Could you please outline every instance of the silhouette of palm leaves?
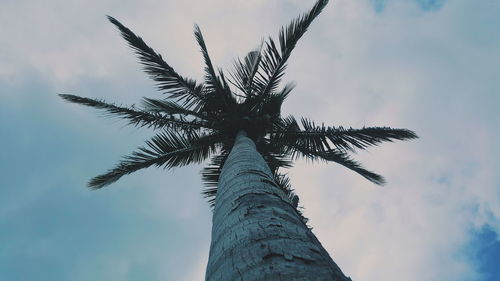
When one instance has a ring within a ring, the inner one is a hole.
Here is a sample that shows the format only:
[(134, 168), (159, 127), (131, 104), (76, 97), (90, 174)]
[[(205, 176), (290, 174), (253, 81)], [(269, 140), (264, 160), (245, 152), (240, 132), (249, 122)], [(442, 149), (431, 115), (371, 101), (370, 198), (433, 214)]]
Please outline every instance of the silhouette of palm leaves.
[(113, 168), (89, 181), (89, 188), (99, 189), (116, 181), (124, 175), (152, 166), (163, 167), (167, 169), (212, 160), (202, 171), (202, 177), (207, 189), (203, 192), (212, 206), (217, 192), (216, 188), (222, 167), (233, 145), (237, 133), (242, 130), (256, 143), (256, 147), (274, 173), (274, 183), (293, 199), (294, 195), (287, 176), (282, 169), (291, 167), (294, 159), (301, 157), (308, 159), (337, 163), (359, 174), (375, 184), (384, 184), (383, 177), (364, 168), (350, 157), (349, 153), (385, 142), (414, 139), (418, 136), (410, 130), (385, 127), (365, 127), (358, 129), (319, 125), (306, 118), (302, 118), (300, 123), (292, 116), (281, 117), (281, 106), (294, 87), (292, 82), (279, 89), (288, 59), (299, 40), (327, 4), (329, 0), (318, 0), (310, 11), (293, 20), (279, 31), (278, 44), (270, 37), (258, 48), (249, 52), (244, 58), (235, 60), (233, 70), (227, 80), (222, 70), (216, 71), (212, 63), (200, 28), (195, 24), (194, 31), (195, 38), (200, 47), (205, 64), (205, 74), (203, 84), (179, 74), (139, 37), (113, 17), (108, 16), (109, 21), (118, 28), (122, 36), (138, 57), (145, 71), (156, 84), (159, 90), (167, 96), (163, 99), (144, 98), (140, 106), (123, 107), (101, 100), (65, 94), (59, 95), (67, 101), (103, 110), (106, 114), (127, 120), (130, 125), (150, 128), (160, 131), (136, 151), (123, 159)]

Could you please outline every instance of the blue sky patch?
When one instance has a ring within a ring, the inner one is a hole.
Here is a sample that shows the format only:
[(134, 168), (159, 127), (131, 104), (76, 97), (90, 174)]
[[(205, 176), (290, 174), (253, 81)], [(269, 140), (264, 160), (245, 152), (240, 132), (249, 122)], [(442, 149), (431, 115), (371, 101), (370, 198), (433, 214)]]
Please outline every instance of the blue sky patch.
[(470, 243), (465, 249), (469, 253), (469, 257), (477, 267), (481, 277), (480, 281), (499, 281), (500, 269), (499, 263), (500, 259), (500, 242), (498, 234), (488, 225), (486, 225), (473, 233), (473, 237)]
[[(421, 10), (426, 11), (433, 11), (438, 10), (444, 5), (445, 1), (446, 0), (413, 0), (418, 6)], [(370, 0), (373, 6), (374, 10), (378, 13), (380, 13), (384, 11), (389, 1), (385, 0)]]
[(387, 0), (371, 0), (373, 7), (374, 8), (376, 12), (380, 13), (381, 12), (385, 9)]

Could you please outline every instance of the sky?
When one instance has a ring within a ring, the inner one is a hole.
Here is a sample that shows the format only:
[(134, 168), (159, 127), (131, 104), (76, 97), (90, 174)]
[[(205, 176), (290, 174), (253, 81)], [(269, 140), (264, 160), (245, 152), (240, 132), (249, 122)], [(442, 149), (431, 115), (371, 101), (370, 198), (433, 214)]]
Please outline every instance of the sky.
[[(90, 178), (105, 171), (151, 136), (150, 130), (127, 127), (124, 121), (106, 117), (92, 109), (63, 102), (56, 94), (75, 94), (127, 105), (138, 103), (143, 96), (161, 98), (122, 39), (104, 15), (112, 15), (145, 39), (180, 73), (200, 80), (203, 76), (203, 61), (192, 33), (194, 22), (201, 26), (213, 63), (230, 70), (233, 59), (258, 46), (267, 35), (276, 36), (280, 27), (315, 4), (313, 0), (212, 0), (160, 1), (4, 0), (0, 2), (0, 148), (0, 280), (203, 280), (210, 242), (211, 210), (201, 195), (200, 165), (167, 171), (153, 168), (125, 177), (105, 189), (90, 192), (85, 186)], [(355, 155), (368, 168), (384, 175), (389, 182), (381, 188), (339, 165), (298, 161), (289, 174), (315, 234), (344, 272), (354, 280), (389, 281), (500, 281), (500, 151), (496, 146), (500, 137), (500, 79), (500, 2), (492, 0), (332, 0), (299, 43), (290, 59), (284, 80), (298, 83), (283, 107), (284, 113), (307, 117), (330, 126), (387, 126), (414, 130), (421, 138), (408, 142), (387, 143)]]

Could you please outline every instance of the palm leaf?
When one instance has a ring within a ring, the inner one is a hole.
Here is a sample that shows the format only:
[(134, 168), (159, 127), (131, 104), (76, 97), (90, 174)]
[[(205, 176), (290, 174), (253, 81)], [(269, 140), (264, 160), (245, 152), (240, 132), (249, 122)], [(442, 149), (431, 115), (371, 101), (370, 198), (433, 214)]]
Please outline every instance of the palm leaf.
[(202, 92), (203, 86), (197, 84), (195, 80), (185, 78), (180, 75), (168, 64), (162, 59), (161, 55), (157, 53), (151, 48), (139, 37), (113, 17), (108, 16), (108, 20), (118, 28), (122, 36), (128, 43), (138, 56), (143, 66), (146, 73), (156, 82), (159, 89), (168, 93), (170, 98), (176, 99), (179, 101), (183, 101), (185, 105), (192, 106), (198, 106), (203, 103), (203, 97)]
[(207, 158), (215, 151), (217, 142), (220, 138), (219, 134), (207, 135), (199, 135), (196, 133), (187, 134), (175, 133), (167, 131), (154, 136), (151, 140), (146, 141), (146, 147), (140, 147), (138, 151), (133, 152), (131, 156), (127, 156), (114, 168), (103, 174), (91, 179), (88, 185), (94, 189), (99, 189), (116, 181), (125, 175), (153, 165), (159, 167), (163, 166), (166, 169), (183, 166), (194, 163), (200, 163)]
[(239, 59), (234, 61), (234, 69), (231, 73), (231, 76), (233, 79), (229, 81), (235, 86), (242, 92), (244, 93), (246, 97), (254, 95), (255, 90), (253, 86), (255, 76), (258, 70), (261, 59), (261, 48), (252, 51), (247, 54), (243, 60)]
[(195, 24), (194, 29), (194, 34), (197, 41), (199, 45), (204, 59), (205, 65), (205, 78), (206, 86), (213, 90), (208, 93), (215, 94), (220, 101), (220, 105), (224, 105), (228, 106), (232, 99), (231, 93), (229, 87), (228, 87), (221, 70), (219, 70), (220, 76), (221, 77), (217, 76), (209, 55), (202, 33), (198, 25)]
[(64, 94), (59, 94), (60, 97), (67, 101), (103, 110), (109, 115), (113, 115), (127, 120), (130, 125), (141, 127), (150, 127), (155, 129), (160, 128), (169, 128), (184, 131), (189, 131), (196, 130), (210, 126), (205, 122), (193, 120), (189, 121), (182, 118), (165, 115), (136, 109), (135, 107), (125, 107), (106, 102), (102, 100), (82, 97), (74, 95)]
[(290, 82), (285, 85), (281, 91), (273, 93), (266, 97), (263, 102), (261, 106), (259, 114), (263, 115), (267, 114), (271, 116), (276, 118), (281, 115), (281, 108), (283, 103), (295, 86), (295, 82)]
[(260, 95), (255, 104), (261, 103), (263, 98), (264, 98), (276, 89), (283, 75), (286, 68), (286, 63), (298, 41), (303, 35), (312, 22), (321, 12), (328, 2), (328, 0), (318, 0), (309, 12), (293, 20), (286, 28), (282, 27), (279, 34), (279, 41), (280, 47), (279, 50), (272, 38), (268, 38), (264, 52), (261, 65), (261, 70), (258, 74), (263, 82), (256, 84)]
[(223, 166), (229, 155), (229, 151), (223, 150), (219, 155), (213, 156), (209, 165), (203, 168), (201, 173), (203, 182), (206, 188), (202, 192), (203, 197), (206, 198), (211, 208), (215, 206), (215, 200), (217, 193), (217, 187), (222, 169)]
[(293, 142), (286, 145), (287, 153), (292, 156), (290, 157), (297, 158), (300, 156), (310, 160), (323, 160), (329, 162), (334, 162), (339, 164), (359, 174), (364, 177), (368, 180), (376, 184), (381, 185), (385, 184), (385, 180), (382, 176), (375, 173), (367, 170), (361, 166), (361, 164), (357, 162), (352, 159), (344, 152), (336, 149), (332, 149), (324, 151), (313, 150), (309, 146), (299, 143), (293, 143)]
[(320, 151), (329, 150), (333, 145), (336, 149), (354, 151), (356, 148), (361, 149), (365, 149), (370, 146), (374, 146), (384, 142), (391, 142), (395, 140), (408, 140), (418, 138), (418, 136), (411, 130), (386, 127), (364, 127), (360, 129), (347, 128), (321, 125), (319, 126), (309, 119), (303, 118), (301, 121), (303, 129), (301, 129), (296, 120), (291, 116), (280, 121), (277, 126), (277, 130), (271, 133), (273, 141), (277, 143), (290, 142), (298, 142), (309, 147), (314, 150)]
[(163, 113), (171, 115), (177, 115), (188, 116), (201, 119), (201, 120), (205, 120), (209, 119), (212, 120), (214, 119), (208, 118), (207, 114), (205, 114), (195, 111), (189, 109), (184, 106), (171, 101), (165, 100), (147, 98), (143, 98), (142, 105), (145, 110), (149, 112)]

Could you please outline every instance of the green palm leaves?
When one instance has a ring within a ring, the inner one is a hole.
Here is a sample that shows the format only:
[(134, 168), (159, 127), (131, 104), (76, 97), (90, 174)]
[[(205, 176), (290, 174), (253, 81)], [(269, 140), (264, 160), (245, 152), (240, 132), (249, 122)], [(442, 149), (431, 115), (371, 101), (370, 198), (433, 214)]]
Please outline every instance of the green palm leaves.
[(235, 60), (230, 77), (226, 79), (223, 71), (214, 67), (201, 31), (197, 25), (194, 29), (195, 39), (200, 47), (205, 64), (205, 74), (203, 84), (179, 74), (139, 37), (113, 17), (107, 17), (117, 28), (138, 57), (145, 71), (156, 84), (159, 90), (166, 95), (164, 99), (144, 98), (139, 106), (124, 107), (100, 100), (70, 95), (59, 95), (67, 101), (103, 110), (106, 114), (127, 120), (130, 125), (151, 128), (160, 132), (131, 155), (123, 158), (117, 166), (94, 178), (89, 183), (90, 188), (101, 188), (114, 182), (125, 175), (150, 166), (163, 167), (167, 169), (212, 160), (202, 173), (203, 179), (208, 188), (204, 193), (213, 204), (220, 172), (231, 149), (238, 131), (245, 131), (254, 141), (258, 150), (262, 155), (275, 175), (275, 183), (293, 198), (293, 193), (283, 169), (291, 167), (293, 160), (299, 157), (337, 163), (350, 169), (377, 184), (383, 184), (385, 180), (381, 176), (365, 169), (357, 162), (350, 158), (349, 153), (385, 142), (417, 138), (416, 134), (409, 130), (384, 127), (370, 127), (358, 129), (318, 125), (308, 119), (301, 119), (300, 125), (293, 116), (281, 117), (281, 106), (295, 86), (290, 82), (280, 89), (279, 86), (286, 68), (287, 61), (300, 38), (327, 4), (328, 0), (318, 0), (310, 11), (294, 20), (279, 32), (278, 44), (270, 37), (259, 48), (252, 51), (244, 58)]

